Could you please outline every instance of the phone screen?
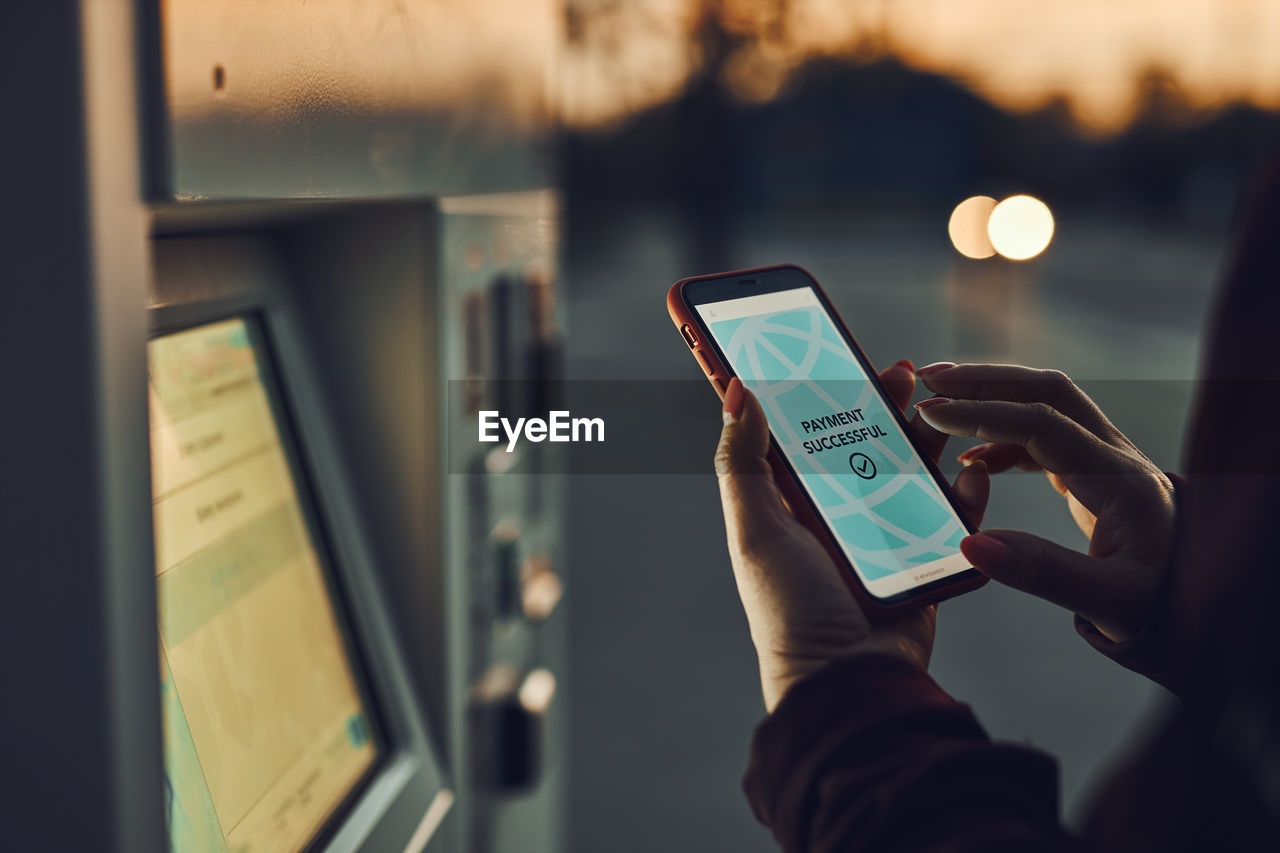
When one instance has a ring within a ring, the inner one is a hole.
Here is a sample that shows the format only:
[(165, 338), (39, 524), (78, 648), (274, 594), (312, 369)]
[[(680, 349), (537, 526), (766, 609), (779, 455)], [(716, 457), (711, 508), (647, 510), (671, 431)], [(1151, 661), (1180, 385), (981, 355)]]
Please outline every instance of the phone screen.
[(876, 597), (889, 598), (971, 568), (958, 549), (967, 528), (904, 432), (900, 422), (829, 315), (817, 292), (809, 286), (693, 305), (727, 363), (764, 408), (773, 437), (866, 588)]

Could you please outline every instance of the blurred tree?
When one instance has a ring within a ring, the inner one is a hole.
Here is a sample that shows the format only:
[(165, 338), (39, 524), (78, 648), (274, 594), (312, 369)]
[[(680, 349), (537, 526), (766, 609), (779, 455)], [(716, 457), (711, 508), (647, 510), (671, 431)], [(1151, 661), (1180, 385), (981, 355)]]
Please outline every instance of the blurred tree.
[(1197, 112), (1171, 69), (1156, 65), (1147, 67), (1139, 74), (1135, 83), (1135, 92), (1131, 127), (1158, 129), (1167, 131), (1185, 127), (1194, 122)]
[(886, 40), (862, 39), (841, 56), (817, 54), (791, 68), (784, 53), (789, 16), (786, 0), (716, 0), (702, 5), (691, 23), (697, 59), (683, 89), (674, 97), (607, 129), (571, 130), (566, 137), (565, 170), (571, 200), (585, 210), (624, 199), (672, 206), (684, 216), (690, 270), (713, 270), (729, 264), (727, 237), (738, 212), (762, 206), (817, 203), (883, 209), (887, 206), (945, 205), (972, 193), (1032, 192), (1061, 205), (1105, 205), (1164, 219), (1204, 208), (1195, 198), (1211, 198), (1219, 210), (1258, 155), (1280, 132), (1280, 115), (1241, 103), (1214, 110), (1193, 106), (1175, 75), (1165, 67), (1148, 67), (1136, 78), (1133, 122), (1121, 132), (1107, 136), (1081, 130), (1067, 94), (1050, 95), (1038, 109), (1018, 113), (999, 108), (955, 77), (921, 70), (884, 51), (892, 46)]

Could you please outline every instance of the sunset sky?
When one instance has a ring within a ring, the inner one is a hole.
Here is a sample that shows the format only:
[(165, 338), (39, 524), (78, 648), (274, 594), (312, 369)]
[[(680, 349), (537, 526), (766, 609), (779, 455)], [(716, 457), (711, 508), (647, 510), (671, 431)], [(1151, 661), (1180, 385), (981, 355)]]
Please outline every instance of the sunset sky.
[[(732, 28), (758, 37), (760, 46), (738, 62), (759, 98), (778, 88), (789, 69), (810, 56), (848, 54), (860, 41), (886, 44), (913, 65), (954, 75), (999, 104), (1015, 109), (1035, 107), (1057, 92), (1069, 96), (1083, 125), (1102, 131), (1121, 128), (1130, 116), (1136, 76), (1153, 65), (1172, 71), (1193, 103), (1208, 107), (1237, 97), (1269, 106), (1280, 106), (1280, 2), (1269, 0), (853, 0), (790, 0), (779, 18), (775, 0), (723, 0), (723, 16)], [(703, 6), (698, 0), (574, 0), (571, 4), (583, 26), (562, 60), (562, 111), (570, 123), (596, 123), (663, 99), (677, 91), (699, 60), (688, 39)]]
[[(1068, 95), (1082, 124), (1102, 132), (1123, 127), (1131, 113), (1136, 75), (1156, 65), (1173, 72), (1194, 104), (1208, 107), (1236, 97), (1280, 107), (1280, 7), (1280, 0), (485, 0), (311, 0), (286, 2), (203, 0), (163, 3), (170, 107), (179, 114), (231, 109), (283, 113), (325, 102), (336, 109), (391, 108), (499, 112), (509, 121), (538, 124), (556, 113), (572, 126), (607, 123), (670, 98), (702, 64), (693, 35), (709, 9), (747, 42), (724, 68), (728, 88), (746, 99), (765, 100), (780, 90), (789, 71), (811, 56), (849, 54), (860, 45), (891, 51), (918, 68), (954, 75), (997, 103), (1013, 109), (1035, 108), (1056, 92)], [(209, 83), (214, 66), (223, 69), (226, 88), (216, 91)]]

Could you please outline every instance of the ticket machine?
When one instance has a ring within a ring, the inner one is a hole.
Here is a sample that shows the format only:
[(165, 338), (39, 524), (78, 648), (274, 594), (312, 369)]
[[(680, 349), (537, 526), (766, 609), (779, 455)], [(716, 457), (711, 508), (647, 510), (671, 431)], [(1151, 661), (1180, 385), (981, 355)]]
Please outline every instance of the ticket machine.
[(18, 86), (2, 151), (9, 170), (0, 348), (13, 369), (6, 407), (3, 539), (10, 580), (0, 632), (8, 666), (3, 717), (12, 741), (0, 766), (12, 849), (128, 851), (550, 850), (562, 847), (563, 564), (559, 494), (537, 477), (539, 458), (450, 460), (449, 434), (467, 426), (467, 402), (515, 393), (511, 405), (539, 405), (558, 374), (557, 198), (548, 161), (550, 71), (560, 12), (553, 3), (338, 1), (57, 0), (6, 10), (4, 70)]

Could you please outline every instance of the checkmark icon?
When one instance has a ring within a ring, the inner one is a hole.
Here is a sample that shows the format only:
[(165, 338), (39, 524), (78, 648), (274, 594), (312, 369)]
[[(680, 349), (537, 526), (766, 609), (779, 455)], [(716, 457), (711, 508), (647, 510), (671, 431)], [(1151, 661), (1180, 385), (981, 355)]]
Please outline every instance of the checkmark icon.
[(851, 468), (855, 474), (864, 479), (871, 479), (876, 476), (877, 470), (874, 461), (865, 454), (861, 453), (853, 453), (849, 458), (849, 463)]

